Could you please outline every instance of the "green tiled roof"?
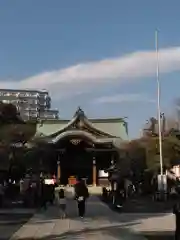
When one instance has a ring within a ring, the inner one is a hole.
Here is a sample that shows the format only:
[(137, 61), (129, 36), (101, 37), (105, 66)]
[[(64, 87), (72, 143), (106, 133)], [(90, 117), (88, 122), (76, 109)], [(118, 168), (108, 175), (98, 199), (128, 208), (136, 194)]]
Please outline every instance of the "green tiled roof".
[(72, 119), (73, 120), (50, 120), (39, 123), (37, 125), (36, 137), (48, 137), (48, 138), (53, 140), (61, 138), (62, 134), (66, 132), (68, 133), (66, 134), (74, 134), (73, 131), (77, 131), (77, 130), (83, 133), (83, 131), (88, 134), (88, 131), (93, 136), (98, 139), (103, 138), (111, 139), (118, 138), (122, 140), (128, 140), (127, 127), (127, 123), (122, 118), (100, 119), (88, 119), (80, 108), (79, 107)]
[[(127, 124), (124, 120), (115, 118), (117, 119), (89, 119), (89, 123), (90, 121), (94, 127), (104, 132), (113, 136), (118, 137), (124, 140), (126, 140), (128, 139), (127, 128), (126, 126)], [(43, 121), (42, 123), (38, 123), (37, 126), (37, 132), (36, 130), (37, 135), (48, 136), (59, 131), (64, 128), (68, 124), (70, 120), (58, 120), (56, 121)]]

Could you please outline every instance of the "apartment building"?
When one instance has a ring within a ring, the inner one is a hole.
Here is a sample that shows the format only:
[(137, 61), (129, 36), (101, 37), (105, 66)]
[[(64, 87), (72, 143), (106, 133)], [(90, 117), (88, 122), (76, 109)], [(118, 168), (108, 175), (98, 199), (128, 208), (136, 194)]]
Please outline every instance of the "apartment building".
[(18, 112), (19, 112), (22, 119), (26, 121), (26, 120), (45, 119), (57, 119), (59, 118), (59, 114), (58, 110), (54, 109), (51, 109), (51, 98), (49, 95), (48, 91), (44, 90), (39, 91), (37, 90), (25, 90), (5, 89), (0, 89), (0, 101), (4, 103), (10, 103), (14, 104), (17, 108)]

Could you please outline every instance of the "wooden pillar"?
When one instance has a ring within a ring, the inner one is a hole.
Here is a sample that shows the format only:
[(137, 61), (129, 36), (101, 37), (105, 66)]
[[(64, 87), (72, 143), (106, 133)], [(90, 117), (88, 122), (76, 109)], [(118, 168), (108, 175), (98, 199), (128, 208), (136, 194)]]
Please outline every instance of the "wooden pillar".
[(96, 159), (97, 158), (93, 157), (93, 186), (96, 186), (97, 170), (96, 167)]
[(61, 171), (60, 160), (58, 160), (57, 163), (57, 179), (60, 184), (61, 175)]

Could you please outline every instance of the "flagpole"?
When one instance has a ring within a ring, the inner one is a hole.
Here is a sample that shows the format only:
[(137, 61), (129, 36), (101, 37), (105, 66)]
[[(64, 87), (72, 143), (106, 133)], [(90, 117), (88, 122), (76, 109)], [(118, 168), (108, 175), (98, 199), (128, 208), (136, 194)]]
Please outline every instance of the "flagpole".
[(160, 99), (160, 92), (161, 94), (159, 75), (159, 57), (158, 40), (158, 32), (156, 29), (155, 34), (155, 39), (156, 55), (156, 72), (157, 88), (157, 103), (158, 119), (158, 125), (159, 141), (159, 154), (160, 160), (159, 158), (160, 164), (160, 174), (162, 177), (163, 173), (163, 161), (162, 144), (162, 135), (161, 120), (161, 116)]

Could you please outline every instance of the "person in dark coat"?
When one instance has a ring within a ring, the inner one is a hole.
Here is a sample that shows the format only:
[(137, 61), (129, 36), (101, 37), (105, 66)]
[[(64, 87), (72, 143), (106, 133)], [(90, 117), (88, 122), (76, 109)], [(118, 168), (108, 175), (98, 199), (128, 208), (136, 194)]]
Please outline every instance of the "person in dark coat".
[(51, 205), (53, 205), (55, 197), (55, 187), (52, 183), (50, 192), (51, 196), (50, 201)]
[(180, 240), (180, 204), (178, 201), (177, 205), (176, 203), (173, 209), (173, 214), (175, 214), (176, 220), (175, 235), (175, 240)]
[(45, 209), (46, 210), (47, 209), (48, 195), (47, 187), (45, 183), (43, 182), (41, 182), (41, 207)]
[(76, 184), (75, 187), (75, 200), (76, 198), (78, 205), (78, 209), (79, 215), (82, 219), (83, 218), (85, 214), (85, 209), (86, 211), (85, 207), (86, 201), (89, 196), (88, 188), (86, 186), (84, 182), (84, 181), (81, 180), (81, 181)]

